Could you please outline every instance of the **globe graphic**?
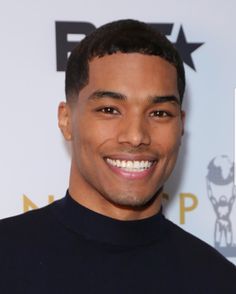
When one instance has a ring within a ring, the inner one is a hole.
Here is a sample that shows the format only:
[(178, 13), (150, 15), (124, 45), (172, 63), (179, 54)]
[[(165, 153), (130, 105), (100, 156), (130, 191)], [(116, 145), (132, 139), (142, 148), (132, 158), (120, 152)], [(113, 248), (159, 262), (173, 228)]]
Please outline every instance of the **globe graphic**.
[(232, 161), (230, 160), (228, 156), (222, 155), (223, 156), (218, 156), (212, 159), (209, 164), (208, 166), (208, 170), (207, 179), (211, 182), (217, 185), (226, 185), (234, 181), (234, 165)]

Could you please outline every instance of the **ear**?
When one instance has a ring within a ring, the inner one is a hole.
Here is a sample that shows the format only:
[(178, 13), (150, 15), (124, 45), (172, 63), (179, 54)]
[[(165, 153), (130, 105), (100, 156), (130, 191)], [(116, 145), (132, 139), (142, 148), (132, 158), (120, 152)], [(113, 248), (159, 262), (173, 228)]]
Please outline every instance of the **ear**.
[(182, 137), (184, 135), (184, 131), (185, 123), (186, 114), (185, 111), (181, 110), (181, 114), (182, 128)]
[(67, 141), (70, 141), (72, 138), (72, 115), (70, 106), (65, 102), (61, 102), (58, 107), (58, 125), (64, 137)]

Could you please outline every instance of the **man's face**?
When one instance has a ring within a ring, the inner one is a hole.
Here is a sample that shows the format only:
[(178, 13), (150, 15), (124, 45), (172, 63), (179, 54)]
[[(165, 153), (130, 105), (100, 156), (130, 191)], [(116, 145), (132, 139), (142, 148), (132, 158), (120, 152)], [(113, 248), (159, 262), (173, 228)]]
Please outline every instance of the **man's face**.
[(119, 53), (93, 59), (89, 64), (89, 83), (81, 90), (77, 101), (71, 108), (71, 119), (70, 128), (73, 152), (71, 178), (70, 185), (75, 194), (84, 194), (79, 197), (88, 198), (118, 205), (136, 208), (141, 207), (150, 201), (162, 186), (169, 176), (174, 166), (177, 156), (183, 131), (183, 114), (180, 109), (176, 70), (173, 65), (159, 57), (133, 53), (128, 54)]

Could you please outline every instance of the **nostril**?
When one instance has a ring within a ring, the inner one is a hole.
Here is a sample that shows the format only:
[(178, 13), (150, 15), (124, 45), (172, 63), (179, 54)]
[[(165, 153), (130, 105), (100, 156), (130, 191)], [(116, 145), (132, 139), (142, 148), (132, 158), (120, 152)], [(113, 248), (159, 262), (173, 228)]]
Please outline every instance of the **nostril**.
[(131, 145), (132, 146), (136, 147), (144, 144), (146, 145), (150, 144), (150, 136), (149, 136), (147, 128), (143, 127), (145, 126), (140, 126), (140, 124), (134, 124), (134, 122), (133, 122), (130, 124), (127, 122), (126, 126), (123, 128), (118, 137), (118, 142), (121, 143), (126, 143)]

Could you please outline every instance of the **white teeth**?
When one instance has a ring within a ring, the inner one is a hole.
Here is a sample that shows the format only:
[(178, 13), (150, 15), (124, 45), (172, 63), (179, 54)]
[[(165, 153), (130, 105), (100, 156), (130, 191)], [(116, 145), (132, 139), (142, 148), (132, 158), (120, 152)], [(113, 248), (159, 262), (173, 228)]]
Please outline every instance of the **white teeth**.
[(151, 167), (153, 163), (153, 161), (133, 161), (119, 160), (115, 160), (108, 158), (106, 160), (110, 165), (121, 168), (127, 171), (142, 171)]
[(133, 167), (133, 162), (132, 161), (128, 161), (126, 165), (126, 167), (132, 169)]
[(125, 161), (121, 161), (121, 167), (124, 168), (126, 167), (126, 165)]
[(137, 169), (138, 169), (140, 164), (139, 163), (138, 161), (134, 161), (133, 167)]

